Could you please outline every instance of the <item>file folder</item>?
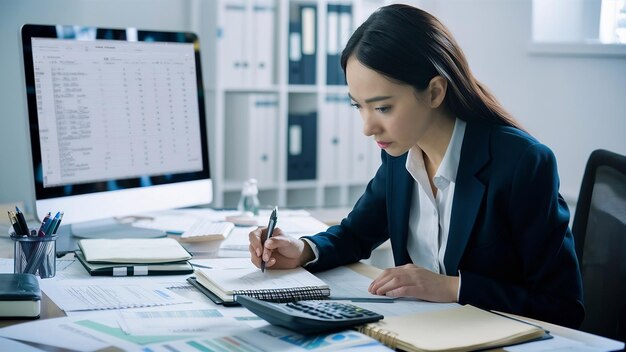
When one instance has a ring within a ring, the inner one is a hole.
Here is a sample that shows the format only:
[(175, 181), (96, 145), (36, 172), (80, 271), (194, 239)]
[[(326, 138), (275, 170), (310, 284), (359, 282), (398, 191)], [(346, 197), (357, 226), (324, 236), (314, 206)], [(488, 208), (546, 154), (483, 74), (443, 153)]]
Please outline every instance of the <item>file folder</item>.
[(269, 185), (277, 182), (277, 155), (276, 151), (278, 111), (278, 98), (276, 94), (270, 93), (259, 93), (255, 94), (241, 93), (226, 94), (225, 124), (226, 122), (225, 150), (229, 153), (225, 161), (225, 178), (230, 181), (241, 181), (251, 178), (256, 178), (259, 185)]
[(306, 180), (315, 179), (317, 175), (317, 112), (313, 112), (306, 114), (290, 114), (288, 118), (288, 139), (287, 172), (287, 180)]
[(301, 30), (301, 24), (298, 22), (290, 22), (289, 27), (289, 63), (288, 84), (302, 84), (303, 82), (302, 73), (302, 58), (301, 43), (302, 39)]
[[(353, 30), (353, 24), (352, 5), (347, 4), (338, 5), (339, 14), (338, 19), (338, 34), (339, 56), (342, 50), (346, 47), (348, 41), (352, 34)], [(336, 80), (336, 84), (341, 85), (346, 85), (345, 77), (339, 63), (337, 67)]]
[(249, 59), (251, 66), (250, 71), (251, 75), (250, 79), (253, 85), (259, 87), (268, 87), (273, 83), (274, 69), (274, 60), (273, 56), (275, 45), (275, 30), (274, 26), (276, 14), (275, 0), (255, 0), (252, 6), (252, 31), (248, 32), (249, 38), (253, 38), (253, 42), (249, 46), (253, 49)]
[(340, 84), (339, 74), (341, 70), (340, 65), (340, 54), (342, 49), (339, 44), (339, 5), (333, 4), (328, 4), (327, 9), (326, 38), (326, 61), (327, 59), (326, 68), (327, 69), (326, 76), (326, 81), (328, 85), (336, 85)]
[(218, 40), (218, 64), (220, 68), (218, 71), (222, 73), (222, 81), (225, 87), (238, 87), (243, 85), (246, 80), (248, 72), (248, 63), (246, 57), (246, 33), (247, 13), (245, 0), (220, 0), (218, 10), (222, 13), (219, 17), (220, 21), (217, 32)]
[(301, 34), (302, 32), (302, 44), (301, 48), (302, 52), (302, 84), (312, 85), (316, 83), (317, 49), (317, 7), (313, 4), (305, 4), (300, 6)]
[(318, 159), (319, 171), (318, 176), (321, 181), (328, 184), (345, 180), (347, 176), (347, 170), (349, 166), (348, 153), (349, 143), (349, 138), (352, 133), (351, 129), (353, 114), (346, 115), (344, 109), (342, 109), (342, 104), (349, 104), (349, 99), (346, 95), (328, 94), (324, 98), (323, 104), (319, 116), (319, 152)]
[[(378, 148), (371, 138), (366, 137), (363, 133), (363, 123), (358, 112), (350, 104), (350, 102), (347, 98), (341, 105), (342, 115), (349, 116), (351, 123), (350, 133), (349, 166), (348, 179), (352, 182), (366, 182), (374, 175), (369, 172), (368, 168), (369, 164), (369, 159), (368, 155), (372, 153), (372, 148), (374, 147)], [(380, 161), (380, 155), (378, 151), (376, 154)]]

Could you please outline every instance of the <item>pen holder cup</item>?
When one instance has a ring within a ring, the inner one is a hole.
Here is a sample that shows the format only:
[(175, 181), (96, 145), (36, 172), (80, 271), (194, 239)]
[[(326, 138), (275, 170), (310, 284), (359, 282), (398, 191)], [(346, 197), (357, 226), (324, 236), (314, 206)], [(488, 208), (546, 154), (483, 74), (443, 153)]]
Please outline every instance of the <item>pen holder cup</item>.
[(14, 242), (14, 273), (29, 273), (37, 275), (41, 278), (51, 278), (55, 276), (56, 272), (56, 235), (39, 237), (35, 236), (10, 236)]

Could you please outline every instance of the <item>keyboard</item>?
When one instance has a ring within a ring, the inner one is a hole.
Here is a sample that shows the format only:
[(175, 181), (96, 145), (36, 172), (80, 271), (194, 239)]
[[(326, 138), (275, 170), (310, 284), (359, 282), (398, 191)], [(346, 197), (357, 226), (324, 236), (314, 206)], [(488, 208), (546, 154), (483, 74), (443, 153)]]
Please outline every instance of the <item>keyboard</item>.
[(210, 219), (200, 219), (195, 223), (186, 231), (180, 236), (180, 241), (185, 242), (195, 242), (215, 240), (222, 240), (226, 238), (234, 228), (234, 224), (230, 222), (216, 222)]
[(320, 300), (300, 301), (288, 303), (273, 303), (246, 296), (236, 296), (236, 301), (263, 319), (274, 325), (280, 326), (304, 334), (312, 334), (331, 331), (341, 330), (377, 321), (383, 319), (383, 315), (348, 303), (329, 300)]

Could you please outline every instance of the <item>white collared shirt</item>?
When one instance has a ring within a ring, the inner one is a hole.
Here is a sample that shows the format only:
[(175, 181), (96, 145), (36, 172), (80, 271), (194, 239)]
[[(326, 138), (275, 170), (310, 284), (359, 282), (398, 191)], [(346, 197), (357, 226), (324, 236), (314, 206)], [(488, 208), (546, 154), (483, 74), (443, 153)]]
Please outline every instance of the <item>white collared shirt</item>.
[(451, 138), (442, 161), (433, 179), (433, 183), (437, 189), (436, 198), (433, 194), (424, 163), (422, 151), (419, 147), (415, 146), (409, 150), (406, 163), (406, 168), (415, 181), (410, 209), (409, 222), (409, 231), (407, 243), (407, 250), (414, 264), (436, 273), (446, 274), (444, 259), (447, 243), (451, 217), (457, 170), (459, 165), (461, 149), (465, 131), (466, 122), (457, 118)]

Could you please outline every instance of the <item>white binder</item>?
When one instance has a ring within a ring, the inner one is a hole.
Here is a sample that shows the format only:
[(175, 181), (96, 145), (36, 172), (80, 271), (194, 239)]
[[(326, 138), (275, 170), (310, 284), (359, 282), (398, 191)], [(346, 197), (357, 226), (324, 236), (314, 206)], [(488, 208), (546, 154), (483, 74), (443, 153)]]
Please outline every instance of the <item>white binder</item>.
[(251, 49), (250, 53), (251, 73), (251, 84), (256, 87), (267, 87), (273, 84), (274, 69), (275, 35), (275, 29), (276, 7), (275, 0), (253, 0), (251, 11), (252, 17), (252, 24), (248, 37), (253, 39), (250, 45)]
[(260, 188), (277, 183), (277, 143), (278, 99), (276, 95), (271, 93), (255, 94), (238, 93), (226, 95), (226, 105), (225, 178), (229, 181), (242, 181), (249, 178), (256, 178)]
[(217, 51), (218, 57), (217, 64), (219, 68), (218, 73), (221, 75), (219, 79), (225, 88), (241, 87), (244, 83), (249, 64), (246, 58), (246, 23), (248, 23), (247, 4), (246, 0), (219, 0), (218, 10), (219, 12), (217, 34), (218, 38), (217, 45)]
[(349, 162), (348, 158), (350, 133), (351, 124), (354, 117), (352, 114), (346, 114), (343, 108), (346, 104), (349, 104), (349, 99), (346, 95), (332, 94), (326, 94), (319, 118), (319, 134), (318, 175), (321, 181), (326, 184), (330, 184), (337, 183), (346, 179), (348, 172)]
[(349, 167), (348, 180), (354, 183), (365, 182), (369, 180), (373, 174), (370, 173), (368, 168), (369, 160), (369, 156), (372, 152), (370, 144), (374, 144), (371, 137), (368, 137), (363, 134), (363, 123), (359, 113), (357, 110), (350, 106), (348, 101), (348, 103), (341, 105), (344, 110), (344, 115), (349, 116), (352, 123), (350, 128), (351, 138), (351, 142), (349, 150)]

